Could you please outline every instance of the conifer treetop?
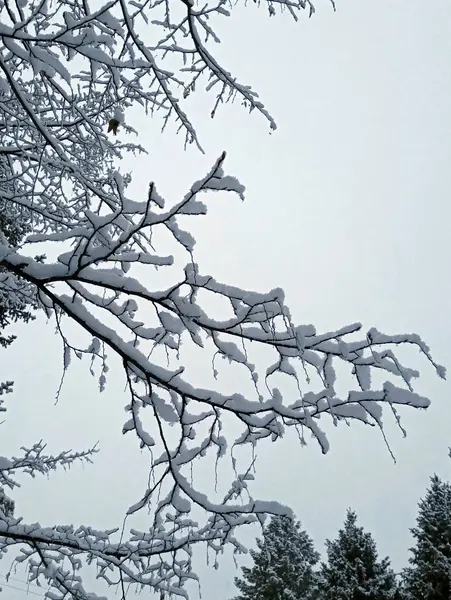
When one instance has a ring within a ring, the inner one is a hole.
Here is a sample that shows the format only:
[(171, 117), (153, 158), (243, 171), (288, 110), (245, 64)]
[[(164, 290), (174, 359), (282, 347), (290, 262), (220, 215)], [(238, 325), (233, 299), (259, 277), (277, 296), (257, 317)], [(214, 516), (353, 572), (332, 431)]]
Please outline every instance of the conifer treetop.
[(313, 544), (312, 540), (306, 531), (302, 529), (301, 524), (288, 517), (272, 517), (268, 525), (263, 530), (263, 537), (256, 540), (258, 550), (251, 549), (250, 554), (253, 561), (253, 567), (242, 567), (243, 578), (235, 578), (235, 585), (241, 593), (233, 600), (313, 600), (316, 592), (316, 576), (313, 570), (320, 557)]
[(327, 562), (321, 565), (320, 586), (322, 600), (392, 600), (395, 596), (397, 588), (396, 580), (388, 558), (379, 560), (376, 545), (371, 533), (365, 532), (364, 528), (357, 525), (357, 514), (349, 508), (347, 512), (343, 528), (340, 529), (335, 540), (326, 540)]
[(408, 600), (449, 600), (451, 591), (451, 484), (435, 474), (430, 478), (430, 485), (424, 497), (418, 504), (418, 513), (415, 527), (411, 529), (416, 544), (410, 549), (412, 554), (409, 560), (410, 565), (404, 571), (404, 584)]

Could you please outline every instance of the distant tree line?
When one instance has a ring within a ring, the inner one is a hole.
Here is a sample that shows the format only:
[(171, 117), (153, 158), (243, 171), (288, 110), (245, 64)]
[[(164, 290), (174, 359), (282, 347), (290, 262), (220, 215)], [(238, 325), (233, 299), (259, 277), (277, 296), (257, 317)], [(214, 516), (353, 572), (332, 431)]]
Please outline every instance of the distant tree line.
[(257, 540), (257, 549), (250, 551), (254, 566), (242, 568), (242, 577), (235, 578), (235, 584), (240, 593), (233, 600), (451, 600), (451, 484), (434, 475), (424, 498), (419, 502), (416, 526), (411, 530), (415, 544), (410, 550), (409, 566), (397, 575), (391, 567), (389, 558), (379, 559), (376, 544), (371, 534), (358, 525), (356, 512), (348, 509), (344, 523), (335, 539), (326, 541), (326, 560), (322, 562), (312, 540), (301, 524), (286, 517), (274, 517), (263, 530), (263, 537)]

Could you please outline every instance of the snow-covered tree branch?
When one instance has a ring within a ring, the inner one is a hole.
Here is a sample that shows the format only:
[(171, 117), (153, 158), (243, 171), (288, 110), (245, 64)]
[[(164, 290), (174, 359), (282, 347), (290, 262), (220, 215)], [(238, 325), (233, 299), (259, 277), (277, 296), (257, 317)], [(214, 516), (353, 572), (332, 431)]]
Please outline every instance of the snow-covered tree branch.
[[(152, 514), (146, 531), (131, 530), (128, 540), (119, 535), (119, 526), (104, 532), (87, 526), (79, 527), (30, 525), (13, 516), (10, 500), (0, 501), (0, 555), (17, 550), (18, 561), (27, 563), (31, 580), (48, 580), (47, 598), (87, 600), (98, 597), (84, 588), (82, 566), (94, 563), (99, 578), (125, 592), (130, 584), (185, 596), (184, 583), (197, 578), (192, 563), (193, 546), (205, 544), (218, 553), (227, 543), (237, 552), (245, 551), (235, 533), (240, 525), (263, 521), (266, 514), (290, 514), (288, 507), (252, 498), (253, 460), (239, 468), (234, 453), (238, 446), (250, 448), (252, 457), (259, 444), (280, 439), (288, 429), (297, 432), (302, 444), (311, 433), (325, 453), (329, 447), (319, 419), (330, 417), (334, 423), (356, 420), (382, 427), (382, 410), (385, 405), (399, 423), (398, 406), (427, 407), (429, 402), (415, 392), (411, 384), (419, 372), (402, 364), (394, 351), (401, 344), (414, 344), (442, 378), (445, 374), (418, 335), (385, 335), (374, 329), (362, 335), (359, 322), (324, 334), (294, 323), (281, 289), (258, 293), (233, 287), (202, 273), (195, 261), (193, 236), (180, 224), (205, 214), (214, 191), (245, 196), (241, 182), (224, 172), (225, 152), (181, 200), (166, 203), (151, 182), (146, 197), (129, 198), (130, 174), (120, 174), (116, 164), (124, 152), (143, 152), (143, 147), (109, 138), (106, 129), (130, 132), (125, 111), (137, 105), (163, 117), (163, 123), (175, 117), (189, 142), (198, 143), (193, 125), (175, 95), (178, 88), (186, 98), (203, 76), (218, 91), (213, 114), (220, 103), (237, 95), (276, 126), (256, 94), (226, 71), (214, 57), (208, 43), (217, 41), (211, 21), (229, 13), (226, 1), (197, 7), (189, 0), (176, 3), (142, 0), (96, 2), (60, 0), (0, 1), (0, 199), (4, 221), (0, 223), (0, 295), (9, 311), (40, 308), (56, 323), (63, 345), (65, 371), (73, 358), (89, 357), (93, 374), (98, 365), (100, 390), (106, 387), (110, 357), (120, 359), (129, 396), (123, 434), (134, 435), (140, 448), (148, 449), (152, 460), (148, 487), (127, 511), (127, 516), (151, 507)], [(14, 457), (0, 457), (0, 486), (14, 490), (19, 471), (34, 476), (80, 461), (94, 461), (97, 448), (47, 455), (42, 441)], [(201, 459), (223, 460), (228, 454), (235, 474), (219, 500), (211, 489), (199, 489), (192, 477), (192, 468)], [(212, 363), (218, 386), (209, 388), (191, 379), (183, 365), (184, 350), (190, 346), (201, 348), (207, 364)], [(234, 394), (223, 393), (217, 363), (221, 357), (249, 376), (254, 392), (245, 396), (238, 384)], [(309, 1), (266, 3), (272, 15), (277, 5), (295, 16), (297, 10), (314, 10)], [(260, 347), (271, 351), (274, 359), (264, 368), (251, 360)], [(337, 393), (336, 378), (345, 368), (352, 383), (346, 395)], [(169, 271), (174, 281), (162, 289), (153, 284), (156, 269)], [(296, 381), (295, 395), (275, 388), (274, 377)], [(186, 253), (183, 265), (160, 242), (169, 235), (177, 253)], [(221, 301), (226, 313), (220, 320), (210, 314), (211, 301)], [(73, 339), (74, 324), (90, 339), (84, 347)], [(0, 396), (11, 390), (11, 381), (0, 384)], [(174, 71), (161, 67), (166, 56)], [(148, 46), (142, 39), (156, 39), (161, 40)], [(12, 236), (11, 222), (19, 229)]]
[[(226, 456), (228, 446), (248, 444), (253, 449), (267, 437), (276, 442), (288, 428), (297, 429), (303, 441), (305, 431), (312, 433), (325, 453), (328, 442), (318, 423), (321, 415), (328, 415), (336, 422), (353, 419), (382, 426), (382, 407), (384, 403), (396, 413), (396, 406), (428, 407), (428, 401), (412, 391), (412, 380), (419, 373), (399, 363), (392, 347), (405, 343), (415, 344), (440, 374), (444, 374), (418, 335), (386, 336), (373, 329), (356, 341), (346, 339), (361, 329), (359, 323), (319, 335), (312, 326), (294, 326), (281, 289), (261, 295), (219, 283), (213, 277), (202, 275), (194, 262), (188, 262), (177, 282), (166, 289), (152, 290), (146, 284), (152, 276), (133, 277), (135, 269), (174, 266), (172, 257), (159, 254), (150, 243), (162, 227), (192, 256), (194, 239), (179, 227), (177, 219), (207, 213), (207, 204), (199, 199), (221, 189), (243, 194), (242, 185), (223, 172), (224, 154), (205, 177), (194, 184), (182, 200), (167, 208), (152, 184), (145, 202), (127, 200), (124, 194), (121, 210), (93, 213), (87, 210), (79, 218), (78, 226), (63, 232), (29, 234), (26, 248), (46, 241), (48, 246), (70, 243), (70, 251), (62, 253), (54, 263), (44, 263), (3, 243), (1, 264), (10, 277), (27, 283), (49, 316), (55, 317), (63, 340), (65, 365), (68, 369), (72, 357), (88, 354), (100, 364), (100, 387), (104, 387), (107, 376), (107, 352), (120, 356), (130, 396), (123, 433), (136, 435), (139, 445), (154, 453), (152, 477), (141, 499), (128, 509), (128, 515), (151, 506), (155, 512), (149, 532), (134, 532), (128, 543), (114, 544), (109, 537), (117, 531), (99, 537), (87, 528), (67, 532), (64, 527), (45, 531), (4, 518), (3, 522), (4, 549), (21, 541), (29, 546), (24, 556), (32, 559), (33, 576), (51, 573), (52, 584), (61, 592), (79, 584), (63, 568), (58, 548), (70, 549), (72, 558), (81, 554), (97, 560), (101, 574), (111, 584), (109, 570), (116, 568), (124, 579), (182, 595), (183, 582), (193, 577), (190, 558), (192, 545), (204, 541), (215, 550), (227, 542), (242, 550), (233, 532), (237, 526), (262, 519), (266, 513), (283, 514), (289, 510), (274, 503), (253, 500), (247, 483), (254, 477), (249, 470), (237, 475), (221, 502), (211, 500), (207, 490), (199, 490), (190, 480), (190, 471), (195, 461), (212, 452), (219, 458)], [(255, 397), (244, 397), (238, 392), (226, 396), (218, 389), (201, 388), (184, 377), (184, 370), (177, 358), (182, 342), (196, 344), (211, 357), (209, 350), (246, 369), (255, 386)], [(14, 466), (45, 472), (54, 462), (44, 461), (38, 451), (28, 460), (3, 461), (2, 480), (11, 487)], [(251, 344), (272, 348), (275, 358), (262, 377), (247, 355)], [(335, 393), (336, 364), (348, 365), (355, 379), (355, 388), (344, 398)], [(297, 396), (285, 399), (277, 389), (271, 388), (271, 377), (277, 373), (296, 378), (300, 387)], [(74, 321), (93, 338), (87, 347), (74, 347), (65, 331), (67, 320)], [(207, 315), (208, 295), (218, 296), (229, 302), (229, 314), (219, 321)], [(233, 417), (243, 431), (232, 441), (223, 424), (226, 415)], [(379, 390), (371, 387), (372, 372), (386, 372), (389, 379), (398, 378), (398, 385), (388, 380)], [(173, 368), (162, 367), (154, 357), (160, 347), (172, 354)], [(301, 389), (301, 372), (317, 390), (303, 393)], [(189, 515), (202, 509), (205, 521), (196, 523)], [(156, 560), (141, 570), (143, 556)], [(69, 456), (71, 461), (88, 455)]]

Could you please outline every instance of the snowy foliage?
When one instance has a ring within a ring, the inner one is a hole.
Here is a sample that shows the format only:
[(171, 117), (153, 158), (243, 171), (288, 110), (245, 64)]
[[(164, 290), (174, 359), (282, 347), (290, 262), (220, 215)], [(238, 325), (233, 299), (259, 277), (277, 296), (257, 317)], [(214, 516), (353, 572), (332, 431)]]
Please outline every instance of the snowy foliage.
[[(0, 515), (0, 556), (17, 552), (18, 560), (28, 564), (30, 579), (48, 584), (47, 597), (54, 600), (70, 597), (86, 600), (97, 597), (84, 587), (81, 570), (86, 561), (97, 567), (97, 576), (109, 585), (136, 586), (185, 597), (184, 583), (197, 579), (192, 562), (193, 547), (202, 543), (219, 553), (227, 543), (237, 552), (245, 551), (236, 536), (238, 526), (263, 521), (266, 514), (292, 514), (276, 502), (254, 500), (251, 493), (252, 467), (247, 463), (239, 470), (232, 452), (237, 445), (255, 450), (262, 442), (279, 440), (288, 429), (297, 432), (302, 443), (310, 432), (325, 453), (329, 444), (318, 422), (326, 415), (336, 424), (356, 420), (382, 428), (382, 409), (385, 404), (399, 423), (398, 406), (426, 408), (430, 402), (413, 391), (412, 382), (419, 372), (402, 364), (395, 352), (396, 345), (414, 345), (444, 378), (445, 370), (434, 362), (427, 346), (417, 335), (385, 335), (374, 329), (362, 335), (359, 322), (324, 333), (294, 323), (280, 288), (261, 294), (227, 285), (201, 272), (194, 259), (194, 238), (180, 224), (207, 213), (208, 198), (218, 191), (244, 195), (244, 187), (224, 170), (224, 153), (205, 176), (192, 185), (184, 197), (168, 204), (150, 183), (147, 197), (130, 198), (127, 191), (131, 175), (118, 172), (117, 163), (124, 151), (141, 152), (141, 147), (107, 135), (108, 119), (118, 120), (120, 132), (131, 133), (126, 111), (137, 106), (161, 116), (163, 124), (173, 117), (185, 132), (187, 142), (197, 143), (195, 131), (175, 94), (178, 89), (185, 98), (203, 78), (217, 91), (213, 114), (220, 103), (236, 96), (274, 123), (256, 94), (229, 74), (214, 58), (209, 45), (218, 41), (213, 29), (214, 18), (228, 15), (229, 5), (224, 1), (196, 6), (191, 0), (181, 0), (179, 4), (141, 0), (69, 0), (0, 0), (0, 185), (2, 218), (0, 242), (0, 294), (8, 315), (38, 306), (55, 323), (62, 339), (65, 370), (74, 358), (90, 357), (92, 373), (98, 365), (100, 390), (105, 388), (109, 369), (108, 354), (120, 358), (129, 395), (123, 434), (132, 435), (153, 460), (147, 489), (126, 514), (152, 510), (148, 529), (118, 536), (119, 526), (104, 532), (87, 526), (79, 527), (29, 525), (7, 513)], [(202, 348), (208, 365), (212, 353), (249, 373), (256, 394), (223, 393), (219, 379), (214, 390), (190, 381), (178, 359), (183, 346)], [(47, 456), (43, 442), (22, 449), (20, 457), (0, 457), (0, 484), (11, 489), (17, 485), (17, 473), (47, 474), (56, 467), (94, 458), (95, 449)], [(209, 490), (198, 489), (191, 477), (193, 465), (206, 456), (221, 460), (229, 454), (235, 475), (218, 501)], [(174, 283), (162, 290), (152, 285), (155, 269), (176, 269), (174, 258), (157, 246), (161, 230), (187, 255)], [(274, 361), (260, 372), (250, 359), (251, 347), (271, 349)], [(298, 9), (313, 9), (308, 0), (267, 2), (271, 15), (281, 6), (295, 16)], [(348, 394), (339, 395), (336, 388), (337, 365), (348, 369), (354, 381)], [(274, 376), (297, 381), (299, 390), (291, 397), (271, 386)], [(229, 311), (220, 320), (209, 313), (210, 298), (223, 300)], [(86, 345), (79, 347), (71, 336), (70, 322), (90, 337)], [(12, 389), (12, 381), (0, 383), (0, 410), (4, 411), (4, 395)], [(305, 393), (299, 382), (304, 377), (312, 389)], [(227, 427), (242, 429), (234, 441)], [(174, 72), (162, 68), (164, 59), (174, 65)], [(164, 367), (160, 363), (161, 350), (169, 359)], [(41, 247), (56, 258), (46, 259)]]
[[(3, 513), (7, 517), (12, 517), (14, 513), (14, 501), (7, 496), (2, 488), (0, 488), (0, 513)], [(1, 458), (0, 461), (1, 463)]]
[[(12, 278), (4, 267), (0, 266), (0, 346), (4, 348), (10, 345), (16, 337), (10, 334), (4, 336), (4, 331), (10, 324), (20, 320), (26, 322), (34, 318), (29, 309), (36, 307), (30, 284), (14, 279), (14, 284), (11, 286)], [(0, 153), (0, 240), (16, 250), (27, 232), (27, 228), (21, 221), (12, 204), (7, 205), (3, 198), (1, 173), (2, 157)]]
[(397, 597), (397, 585), (394, 573), (390, 568), (388, 559), (378, 560), (376, 546), (371, 534), (364, 532), (363, 528), (357, 525), (357, 517), (354, 512), (348, 511), (343, 529), (339, 530), (336, 540), (326, 542), (328, 562), (322, 565), (320, 580), (321, 600), (391, 600)]
[(417, 544), (411, 550), (413, 556), (409, 559), (410, 565), (404, 572), (404, 584), (407, 600), (448, 600), (451, 596), (451, 484), (442, 480), (435, 474), (431, 479), (431, 484), (424, 498), (420, 501), (416, 527), (411, 530)]
[(257, 540), (258, 551), (254, 550), (249, 551), (254, 563), (251, 568), (243, 567), (243, 578), (235, 578), (235, 584), (240, 593), (234, 600), (313, 600), (317, 595), (316, 577), (313, 568), (319, 560), (319, 554), (315, 551), (312, 540), (305, 531), (301, 529), (301, 525), (286, 517), (274, 517), (263, 531), (263, 538)]

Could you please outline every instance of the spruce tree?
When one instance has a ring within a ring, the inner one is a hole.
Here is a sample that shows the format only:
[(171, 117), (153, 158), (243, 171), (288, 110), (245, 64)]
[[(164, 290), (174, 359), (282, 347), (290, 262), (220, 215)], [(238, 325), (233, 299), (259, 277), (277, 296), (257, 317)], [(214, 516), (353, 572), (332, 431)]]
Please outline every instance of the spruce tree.
[(451, 596), (451, 484), (443, 481), (436, 474), (431, 479), (431, 484), (424, 498), (420, 501), (416, 527), (411, 530), (416, 542), (415, 547), (411, 548), (412, 556), (409, 560), (410, 566), (404, 572), (406, 595), (408, 600), (450, 600)]
[(0, 487), (0, 509), (4, 514), (4, 515), (8, 517), (12, 517), (14, 513), (14, 509), (15, 505), (14, 501), (7, 496), (3, 489), (3, 488)]
[[(0, 346), (5, 348), (11, 344), (15, 339), (16, 335), (3, 335), (5, 329), (11, 324), (20, 320), (27, 323), (34, 318), (29, 309), (35, 306), (24, 300), (25, 295), (23, 292), (28, 286), (18, 282), (17, 278), (13, 278), (8, 274), (4, 268), (0, 266)], [(5, 202), (1, 195), (4, 189), (2, 173), (3, 174), (5, 161), (2, 161), (0, 156), (0, 244), (5, 242), (13, 249), (17, 249), (24, 237), (31, 230), (25, 219), (10, 203)]]
[(327, 558), (327, 563), (322, 564), (320, 578), (321, 600), (395, 600), (397, 592), (396, 576), (390, 567), (388, 557), (379, 562), (375, 542), (370, 533), (366, 533), (363, 528), (357, 525), (357, 516), (355, 512), (348, 510), (343, 529), (339, 530), (337, 538), (333, 541), (326, 540)]
[(241, 593), (233, 600), (312, 600), (316, 597), (316, 576), (313, 569), (319, 560), (319, 555), (314, 548), (313, 541), (305, 531), (301, 529), (301, 524), (286, 517), (274, 517), (263, 531), (263, 539), (257, 539), (257, 550), (250, 551), (254, 564), (252, 568), (242, 567), (243, 578), (235, 578), (235, 585)]

